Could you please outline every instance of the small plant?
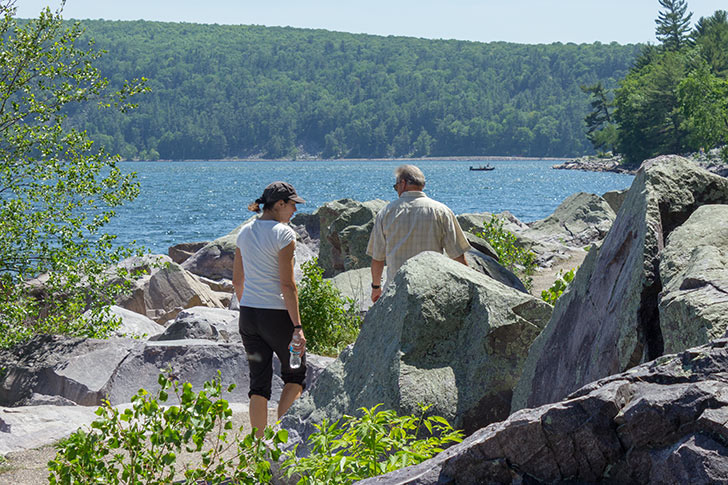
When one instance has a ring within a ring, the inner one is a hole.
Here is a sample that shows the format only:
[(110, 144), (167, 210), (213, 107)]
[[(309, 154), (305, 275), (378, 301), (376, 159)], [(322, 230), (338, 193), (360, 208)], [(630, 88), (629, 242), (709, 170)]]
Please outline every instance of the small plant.
[[(245, 437), (241, 437), (242, 429), (232, 433), (232, 412), (226, 400), (220, 398), (222, 390), (219, 371), (218, 378), (204, 384), (204, 390), (196, 394), (189, 383), (180, 384), (161, 373), (158, 379), (161, 388), (154, 397), (142, 388), (132, 399), (132, 407), (122, 411), (105, 402), (95, 413), (99, 416), (88, 431), (79, 430), (58, 444), (56, 458), (48, 463), (50, 484), (93, 483), (122, 484), (181, 482), (178, 473), (183, 474), (182, 483), (220, 483), (228, 479), (232, 483), (266, 483), (271, 480), (270, 460), (277, 461), (281, 453), (277, 446), (287, 441), (287, 431), (281, 430), (276, 433), (270, 428), (266, 428), (264, 438), (271, 444), (272, 449), (254, 435), (255, 430)], [(177, 466), (177, 457), (183, 452), (200, 454), (193, 465)], [(168, 390), (177, 396), (180, 404), (164, 407), (160, 404), (168, 400)]]
[(533, 284), (532, 277), (536, 267), (536, 257), (534, 253), (517, 245), (517, 237), (511, 232), (504, 229), (502, 220), (492, 215), (490, 220), (484, 223), (484, 227), (482, 232), (475, 234), (487, 241), (495, 251), (499, 259), (499, 263), (511, 271), (519, 277), (527, 289), (530, 290)]
[(462, 431), (454, 430), (444, 418), (437, 416), (424, 417), (429, 406), (421, 406), (420, 416), (399, 416), (392, 410), (376, 411), (380, 404), (370, 409), (360, 407), (361, 417), (346, 416), (330, 426), (325, 420), (307, 440), (313, 450), (308, 457), (298, 458), (293, 451), (282, 465), (289, 478), (295, 475), (300, 477), (298, 484), (347, 484), (419, 463), (432, 457), (451, 444), (460, 442), (463, 438)]
[(550, 288), (542, 291), (541, 296), (542, 300), (552, 305), (554, 305), (556, 301), (562, 294), (573, 279), (577, 268), (573, 268), (565, 273), (559, 272), (555, 281)]
[(340, 291), (323, 278), (323, 269), (317, 265), (317, 259), (302, 264), (303, 277), (299, 286), (299, 307), (307, 342), (307, 348), (313, 353), (321, 355), (336, 356), (345, 347), (357, 339), (361, 322), (358, 305), (354, 299), (342, 296)]

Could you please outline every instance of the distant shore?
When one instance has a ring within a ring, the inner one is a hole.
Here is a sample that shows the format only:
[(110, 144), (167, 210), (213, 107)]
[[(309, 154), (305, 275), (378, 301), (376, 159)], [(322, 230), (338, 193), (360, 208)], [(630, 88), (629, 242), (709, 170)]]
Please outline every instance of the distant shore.
[[(370, 161), (374, 162), (387, 161), (407, 162), (452, 160), (459, 161), (565, 161), (574, 159), (571, 157), (532, 157), (510, 156), (447, 156), (431, 157), (409, 158), (342, 158), (330, 159), (307, 156), (294, 159), (287, 158), (279, 159), (273, 159), (257, 157), (237, 158), (209, 159), (189, 159), (179, 160), (167, 159), (153, 160), (160, 162), (270, 162), (290, 162), (315, 161), (347, 162), (350, 161)], [(123, 162), (146, 161), (148, 160), (122, 160)]]

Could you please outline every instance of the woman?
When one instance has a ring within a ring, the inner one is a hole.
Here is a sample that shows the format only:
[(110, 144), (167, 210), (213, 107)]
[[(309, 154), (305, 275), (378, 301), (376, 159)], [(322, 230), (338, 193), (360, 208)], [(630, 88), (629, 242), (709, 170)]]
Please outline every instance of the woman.
[[(262, 436), (267, 423), (267, 405), (271, 395), (272, 367), (272, 354), (276, 353), (281, 363), (281, 371), (284, 384), (278, 407), (278, 418), (282, 416), (303, 391), (306, 370), (304, 349), (305, 341), (299, 313), (297, 288), (294, 279), (294, 263), (295, 233), (287, 224), (296, 210), (296, 204), (305, 202), (290, 184), (283, 182), (274, 182), (266, 187), (261, 197), (247, 207), (252, 211), (260, 212), (262, 205), (262, 215), (242, 227), (238, 236), (233, 271), (233, 283), (240, 305), (239, 327), (248, 360), (250, 373), (249, 410), (251, 425), (257, 429), (257, 436)], [(302, 356), (302, 365), (296, 370), (289, 366), (290, 353), (288, 347), (294, 336), (299, 342), (293, 349)]]

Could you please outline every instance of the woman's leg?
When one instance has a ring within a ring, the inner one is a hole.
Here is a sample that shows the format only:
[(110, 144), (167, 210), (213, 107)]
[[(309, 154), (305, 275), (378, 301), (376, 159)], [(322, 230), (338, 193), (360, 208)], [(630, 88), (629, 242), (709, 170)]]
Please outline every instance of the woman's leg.
[(279, 419), (283, 416), (293, 403), (297, 399), (300, 397), (303, 391), (303, 386), (295, 383), (286, 383), (283, 388), (279, 401), (277, 414)]
[(267, 426), (268, 401), (265, 397), (258, 395), (251, 395), (249, 403), (249, 416), (252, 428), (256, 428), (256, 437), (263, 437), (264, 431)]

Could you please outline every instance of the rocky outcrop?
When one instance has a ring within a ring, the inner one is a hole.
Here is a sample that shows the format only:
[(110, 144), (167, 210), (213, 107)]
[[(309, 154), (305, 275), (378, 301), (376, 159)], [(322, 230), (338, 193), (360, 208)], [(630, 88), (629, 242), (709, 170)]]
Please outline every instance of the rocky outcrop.
[(678, 227), (670, 234), (660, 259), (659, 272), (663, 289), (660, 295), (659, 308), (659, 321), (665, 352), (671, 353), (702, 344), (724, 335), (728, 329), (728, 205), (704, 205), (695, 210), (685, 223)]
[(558, 164), (551, 167), (554, 169), (579, 170), (598, 172), (612, 172), (633, 174), (634, 170), (627, 168), (622, 164), (623, 160), (621, 156), (605, 157), (600, 157), (591, 155), (565, 161), (563, 164)]
[(325, 418), (332, 421), (363, 406), (371, 407), (382, 402), (385, 408), (408, 414), (418, 412), (418, 403), (431, 404), (430, 412), (446, 417), (457, 426), (472, 432), (488, 423), (504, 419), (509, 413), (511, 394), (529, 345), (549, 318), (552, 307), (542, 301), (506, 286), (438, 253), (424, 252), (407, 261), (400, 269), (377, 303), (367, 312), (358, 340), (323, 372), (312, 389), (296, 402), (282, 422), (297, 437), (306, 436)]
[(204, 242), (190, 242), (177, 244), (168, 248), (168, 255), (176, 264), (181, 264), (198, 251), (208, 244), (209, 244), (209, 240)]
[[(360, 311), (366, 311), (372, 306), (371, 295), (371, 273), (370, 268), (361, 268), (340, 273), (330, 279), (332, 285), (340, 291), (342, 296), (346, 298), (350, 298), (357, 302)], [(382, 285), (386, 285), (386, 270), (382, 276)]]
[(528, 230), (524, 231), (523, 235), (543, 243), (558, 243), (572, 247), (580, 247), (591, 244), (604, 238), (609, 230), (615, 218), (615, 214), (607, 201), (597, 195), (580, 192), (567, 197), (549, 217), (531, 224)]
[[(116, 337), (147, 338), (153, 337), (163, 332), (165, 328), (149, 318), (133, 311), (114, 305), (109, 308), (109, 320), (112, 318), (121, 322), (119, 327), (111, 335)], [(89, 311), (84, 316), (90, 316)]]
[(185, 270), (179, 265), (171, 261), (168, 257), (149, 255), (143, 258), (130, 258), (120, 263), (131, 272), (140, 272), (144, 275), (132, 282), (132, 288), (129, 293), (117, 299), (117, 304), (122, 307), (146, 316), (159, 323), (164, 323), (174, 318), (181, 310), (197, 306), (204, 306), (216, 308), (224, 308), (225, 306), (211, 289), (191, 273)]
[(601, 197), (607, 202), (615, 214), (616, 215), (619, 211), (625, 198), (628, 191), (627, 189), (623, 190), (617, 190), (605, 192)]
[(662, 288), (659, 272), (659, 256), (665, 245), (665, 239), (703, 204), (728, 203), (728, 180), (700, 169), (688, 161), (676, 156), (664, 156), (646, 163), (635, 178), (616, 220), (600, 248), (593, 247), (568, 289), (556, 303), (551, 321), (531, 347), (522, 377), (514, 393), (513, 410), (557, 401), (588, 382), (623, 371), (663, 354), (663, 344), (658, 309), (658, 298)]
[[(248, 367), (245, 351), (241, 343), (217, 342), (205, 339), (192, 339), (153, 341), (113, 338), (106, 340), (40, 336), (1, 355), (5, 371), (0, 380), (0, 406), (15, 406), (46, 403), (97, 406), (106, 398), (113, 405), (129, 402), (131, 397), (141, 388), (154, 393), (158, 388), (157, 375), (169, 369), (176, 380), (191, 383), (196, 391), (202, 389), (203, 383), (217, 377), (221, 371), (223, 387), (234, 383), (237, 387), (224, 398), (232, 402), (248, 402)], [(311, 383), (333, 359), (309, 354), (308, 360), (307, 386)], [(279, 398), (283, 383), (280, 377), (280, 364), (274, 358), (273, 402)]]
[(383, 484), (548, 483), (711, 484), (728, 482), (728, 342), (724, 339), (708, 345), (642, 365), (628, 372), (603, 379), (581, 389), (562, 402), (516, 412), (506, 420), (481, 429), (457, 445), (420, 464), (356, 483), (363, 485)]
[(242, 342), (238, 328), (239, 313), (232, 310), (202, 307), (196, 307), (180, 312), (172, 323), (154, 340), (161, 341), (168, 340), (201, 339), (229, 342)]
[(366, 249), (376, 215), (386, 205), (385, 201), (379, 199), (365, 202), (359, 202), (348, 199), (340, 200), (326, 203), (315, 212), (320, 222), (320, 243), (318, 264), (323, 268), (325, 277), (332, 277), (341, 272), (371, 266), (371, 259), (366, 253)]

